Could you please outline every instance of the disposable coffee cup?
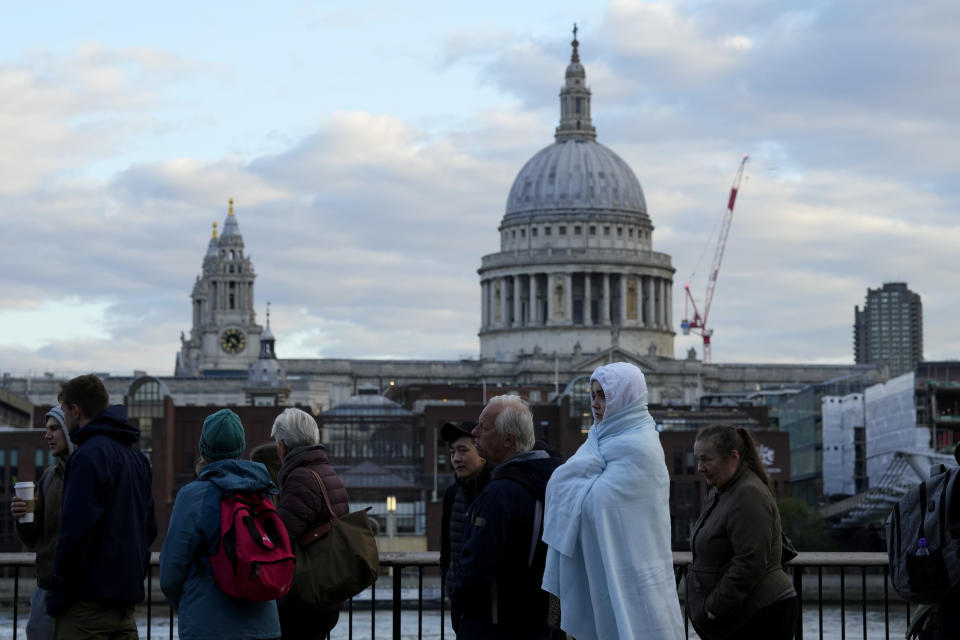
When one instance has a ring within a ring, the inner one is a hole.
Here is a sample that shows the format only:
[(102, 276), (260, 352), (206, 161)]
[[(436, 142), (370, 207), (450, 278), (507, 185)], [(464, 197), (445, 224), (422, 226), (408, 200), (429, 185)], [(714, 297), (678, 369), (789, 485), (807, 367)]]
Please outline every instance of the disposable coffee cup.
[(27, 506), (28, 512), (17, 520), (21, 523), (30, 523), (34, 521), (34, 494), (35, 488), (33, 482), (17, 482), (14, 486), (16, 496), (21, 499), (27, 502)]

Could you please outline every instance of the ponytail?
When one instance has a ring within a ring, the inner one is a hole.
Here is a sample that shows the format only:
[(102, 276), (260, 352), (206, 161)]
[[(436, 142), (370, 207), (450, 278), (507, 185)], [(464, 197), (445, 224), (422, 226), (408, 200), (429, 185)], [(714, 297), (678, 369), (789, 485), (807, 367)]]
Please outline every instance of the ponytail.
[(748, 466), (760, 479), (765, 485), (770, 486), (770, 479), (758, 455), (756, 444), (752, 436), (751, 432), (744, 428), (740, 427), (735, 430), (743, 442), (743, 448), (741, 457)]
[(707, 440), (723, 457), (732, 457), (733, 451), (737, 451), (741, 464), (745, 464), (765, 485), (770, 486), (769, 477), (759, 458), (755, 442), (750, 431), (741, 427), (735, 428), (725, 425), (715, 425), (706, 426), (697, 433), (696, 440)]

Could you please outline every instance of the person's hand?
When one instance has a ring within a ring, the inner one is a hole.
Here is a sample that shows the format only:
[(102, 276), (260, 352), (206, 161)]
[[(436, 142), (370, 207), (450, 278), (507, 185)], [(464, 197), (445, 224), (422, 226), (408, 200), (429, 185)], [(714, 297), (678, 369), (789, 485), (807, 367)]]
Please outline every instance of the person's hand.
[(11, 515), (15, 520), (27, 514), (27, 502), (18, 497), (14, 496), (11, 500), (10, 511)]

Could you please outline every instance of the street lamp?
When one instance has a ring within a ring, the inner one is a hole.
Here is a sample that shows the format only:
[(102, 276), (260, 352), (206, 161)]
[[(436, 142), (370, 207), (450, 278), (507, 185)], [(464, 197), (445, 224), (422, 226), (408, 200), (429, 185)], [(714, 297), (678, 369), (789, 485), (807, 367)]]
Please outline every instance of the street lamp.
[(392, 495), (386, 497), (387, 521), (388, 538), (393, 538), (396, 534), (396, 527), (395, 514), (397, 507), (397, 497)]

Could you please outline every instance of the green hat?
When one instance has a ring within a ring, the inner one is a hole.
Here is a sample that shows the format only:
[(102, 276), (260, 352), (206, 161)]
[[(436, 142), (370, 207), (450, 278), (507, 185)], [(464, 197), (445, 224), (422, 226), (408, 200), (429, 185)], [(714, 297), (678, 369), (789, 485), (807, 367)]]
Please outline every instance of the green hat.
[(207, 417), (204, 421), (199, 444), (200, 454), (206, 461), (211, 462), (217, 460), (240, 457), (245, 449), (245, 440), (243, 427), (239, 417), (232, 411), (228, 409), (222, 409)]

